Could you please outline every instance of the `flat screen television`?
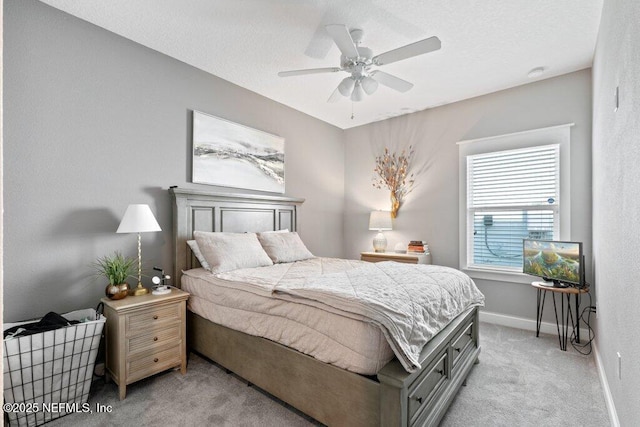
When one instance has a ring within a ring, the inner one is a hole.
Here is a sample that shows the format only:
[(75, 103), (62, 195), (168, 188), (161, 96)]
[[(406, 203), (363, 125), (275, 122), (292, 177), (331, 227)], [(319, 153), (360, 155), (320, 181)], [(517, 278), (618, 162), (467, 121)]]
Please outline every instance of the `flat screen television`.
[(582, 242), (553, 241), (547, 240), (523, 239), (523, 273), (542, 278), (546, 282), (553, 283), (553, 286), (560, 287), (574, 286), (575, 287), (583, 287), (584, 283), (584, 271), (582, 247)]

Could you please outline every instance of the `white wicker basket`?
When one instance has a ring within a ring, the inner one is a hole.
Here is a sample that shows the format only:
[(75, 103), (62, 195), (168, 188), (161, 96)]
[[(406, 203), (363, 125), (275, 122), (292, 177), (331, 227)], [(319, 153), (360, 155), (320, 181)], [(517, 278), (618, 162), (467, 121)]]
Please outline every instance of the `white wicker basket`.
[[(3, 371), (4, 379), (4, 404), (13, 404), (13, 409), (5, 412), (11, 425), (24, 426), (37, 426), (67, 414), (81, 410), (88, 399), (95, 362), (106, 317), (99, 314), (93, 309), (85, 309), (63, 314), (66, 319), (83, 321), (77, 324), (50, 331), (19, 337), (4, 339)], [(14, 326), (37, 321), (35, 320), (4, 325), (5, 330)]]

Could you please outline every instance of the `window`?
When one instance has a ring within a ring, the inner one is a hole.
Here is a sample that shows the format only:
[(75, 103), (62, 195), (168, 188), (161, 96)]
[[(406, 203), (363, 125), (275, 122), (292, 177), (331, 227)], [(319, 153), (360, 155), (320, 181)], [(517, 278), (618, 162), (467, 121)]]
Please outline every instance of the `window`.
[(559, 145), (546, 146), (467, 156), (467, 211), (468, 230), (467, 259), (469, 267), (497, 267), (502, 269), (520, 271), (522, 264), (522, 239), (533, 238), (552, 240), (558, 235), (558, 175)]
[[(567, 226), (568, 216), (563, 210), (569, 210), (568, 199), (568, 174), (568, 160), (569, 126), (563, 126), (464, 142), (460, 143), (461, 193), (460, 235), (461, 243), (461, 267), (473, 277), (499, 280), (516, 281), (531, 280), (522, 274), (522, 240), (528, 238), (555, 240), (562, 240), (562, 232)], [(513, 275), (520, 276), (514, 280)]]

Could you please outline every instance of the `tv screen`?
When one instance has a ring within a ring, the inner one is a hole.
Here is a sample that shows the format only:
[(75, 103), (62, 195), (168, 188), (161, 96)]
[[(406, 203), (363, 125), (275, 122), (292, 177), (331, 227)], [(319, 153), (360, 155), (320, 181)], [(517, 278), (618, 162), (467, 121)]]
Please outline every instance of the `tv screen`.
[(568, 284), (582, 286), (582, 242), (576, 242), (550, 241), (546, 240), (523, 239), (523, 273), (543, 278), (546, 281), (550, 281), (557, 285)]

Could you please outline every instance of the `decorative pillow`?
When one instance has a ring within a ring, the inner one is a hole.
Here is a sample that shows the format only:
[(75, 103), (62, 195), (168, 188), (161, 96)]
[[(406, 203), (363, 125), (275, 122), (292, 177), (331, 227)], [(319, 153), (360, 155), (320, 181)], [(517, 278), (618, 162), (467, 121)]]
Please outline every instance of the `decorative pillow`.
[(237, 269), (268, 266), (273, 264), (271, 260), (260, 244), (255, 233), (238, 233), (216, 232), (209, 232), (195, 231), (194, 237), (201, 252), (204, 258), (210, 267), (209, 270), (213, 273), (220, 273)]
[(206, 269), (209, 270), (211, 269), (209, 265), (204, 257), (201, 252), (196, 241), (194, 240), (188, 240), (187, 243), (189, 246), (192, 252), (198, 260), (201, 266)]
[(296, 232), (284, 233), (278, 233), (269, 232), (265, 233), (258, 233), (258, 239), (271, 260), (275, 263), (291, 262), (313, 258), (315, 257), (306, 247)]

